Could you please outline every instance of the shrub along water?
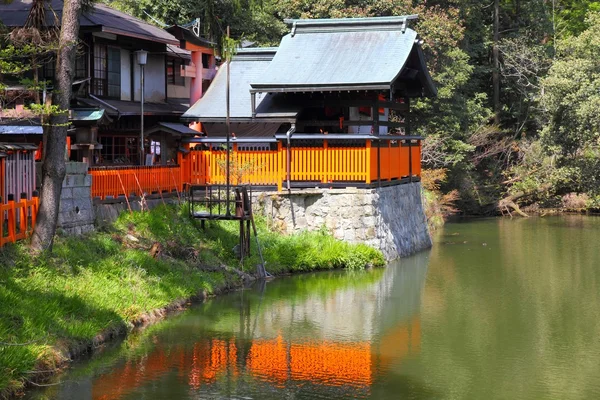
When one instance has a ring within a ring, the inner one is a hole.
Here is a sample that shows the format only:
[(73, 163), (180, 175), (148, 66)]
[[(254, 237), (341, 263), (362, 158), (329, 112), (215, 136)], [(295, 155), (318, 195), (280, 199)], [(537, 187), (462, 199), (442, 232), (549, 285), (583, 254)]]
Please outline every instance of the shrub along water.
[[(187, 217), (187, 208), (163, 206), (150, 211), (122, 215), (109, 229), (83, 237), (58, 237), (53, 255), (32, 256), (24, 244), (11, 245), (0, 251), (0, 392), (0, 398), (20, 389), (28, 382), (53, 373), (64, 362), (69, 349), (86, 348), (98, 334), (122, 330), (149, 311), (167, 306), (178, 300), (191, 298), (201, 292), (214, 293), (220, 289), (241, 285), (241, 274), (232, 272), (232, 266), (252, 273), (259, 261), (253, 237), (252, 255), (240, 266), (233, 249), (238, 241), (238, 224), (234, 222), (210, 223), (205, 231)], [(365, 245), (352, 245), (336, 240), (325, 231), (286, 236), (268, 229), (265, 219), (258, 217), (257, 221), (260, 241), (268, 271), (274, 274), (337, 268), (361, 269), (367, 266), (382, 266), (385, 262), (380, 252)]]

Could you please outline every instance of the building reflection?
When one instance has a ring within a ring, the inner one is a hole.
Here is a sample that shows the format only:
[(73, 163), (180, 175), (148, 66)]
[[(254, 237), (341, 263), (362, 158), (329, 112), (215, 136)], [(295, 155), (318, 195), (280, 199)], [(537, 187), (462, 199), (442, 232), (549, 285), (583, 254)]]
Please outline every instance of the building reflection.
[[(326, 296), (306, 296), (300, 300), (279, 301), (253, 308), (246, 303), (238, 304), (240, 317), (230, 323), (229, 330), (218, 337), (203, 335), (192, 343), (173, 344), (168, 337), (154, 336), (152, 350), (143, 356), (134, 357), (93, 380), (92, 398), (99, 400), (119, 399), (154, 381), (176, 380), (193, 392), (224, 382), (234, 386), (242, 377), (276, 388), (296, 387), (306, 384), (356, 391), (367, 395), (378, 371), (386, 370), (403, 359), (419, 353), (421, 341), (420, 296), (424, 283), (427, 258), (399, 265), (390, 266), (379, 281), (370, 283), (368, 287), (347, 287), (333, 291)], [(297, 332), (299, 324), (305, 327), (302, 334)]]

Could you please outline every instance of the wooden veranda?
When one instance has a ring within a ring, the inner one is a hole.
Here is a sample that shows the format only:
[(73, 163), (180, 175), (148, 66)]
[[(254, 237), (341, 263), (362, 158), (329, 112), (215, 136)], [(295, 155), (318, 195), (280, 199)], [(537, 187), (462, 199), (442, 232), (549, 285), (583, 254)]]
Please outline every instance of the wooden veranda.
[[(327, 188), (362, 187), (374, 187), (406, 183), (420, 180), (421, 170), (421, 136), (383, 136), (336, 134), (300, 134), (293, 136), (289, 148), (281, 136), (271, 139), (238, 139), (233, 142), (231, 156), (232, 184), (250, 184), (267, 190), (272, 189), (322, 187)], [(225, 184), (225, 171), (226, 151), (221, 139), (201, 138), (189, 140), (195, 145), (187, 155), (180, 157), (180, 165), (185, 176), (184, 181), (194, 185), (204, 185)]]
[[(300, 188), (344, 188), (349, 187), (366, 188), (401, 184), (419, 181), (421, 174), (421, 137), (387, 135), (383, 136), (337, 134), (300, 134), (293, 136), (289, 148), (281, 137), (239, 139), (232, 141), (230, 160), (231, 164), (231, 185), (249, 185), (262, 190), (278, 190)], [(185, 191), (186, 186), (209, 186), (226, 184), (226, 152), (223, 138), (197, 138), (189, 140), (189, 152), (180, 154), (178, 165), (143, 167), (138, 166), (118, 167), (91, 167), (89, 172), (92, 176), (92, 196), (99, 199), (148, 195), (154, 193), (172, 192), (179, 194)]]

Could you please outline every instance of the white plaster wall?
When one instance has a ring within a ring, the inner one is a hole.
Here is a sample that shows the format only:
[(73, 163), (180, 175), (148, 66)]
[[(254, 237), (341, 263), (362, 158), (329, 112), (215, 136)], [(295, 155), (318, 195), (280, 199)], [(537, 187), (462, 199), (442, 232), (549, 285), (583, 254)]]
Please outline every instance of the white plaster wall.
[[(164, 102), (166, 97), (165, 88), (166, 77), (165, 62), (165, 55), (149, 54), (146, 66), (145, 67), (145, 101), (152, 102)], [(134, 85), (135, 101), (140, 101), (141, 97), (140, 76), (140, 65), (134, 65)]]
[(121, 100), (127, 101), (131, 101), (131, 66), (130, 51), (123, 49), (121, 49), (120, 62), (121, 60)]

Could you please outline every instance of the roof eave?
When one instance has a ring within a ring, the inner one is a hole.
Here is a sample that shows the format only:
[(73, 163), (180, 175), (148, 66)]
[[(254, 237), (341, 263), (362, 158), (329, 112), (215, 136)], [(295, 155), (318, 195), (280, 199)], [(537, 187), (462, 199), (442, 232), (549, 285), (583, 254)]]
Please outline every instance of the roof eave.
[(102, 32), (110, 33), (134, 38), (146, 40), (159, 43), (170, 44), (178, 46), (180, 44), (179, 40), (175, 39), (159, 38), (155, 36), (151, 35), (146, 35), (138, 34), (127, 31), (114, 28), (110, 27), (102, 26)]
[[(230, 118), (230, 123), (275, 123), (279, 124), (286, 123), (296, 123), (296, 116), (284, 116), (273, 114), (262, 114), (265, 116), (258, 116), (254, 118), (250, 117), (234, 117)], [(204, 123), (226, 123), (226, 117), (204, 117), (187, 115), (183, 115), (181, 118), (182, 121), (187, 122), (194, 122), (198, 121)]]
[(362, 91), (371, 91), (390, 90), (391, 86), (391, 82), (386, 83), (356, 84), (342, 84), (320, 85), (312, 85), (308, 86), (296, 85), (282, 85), (278, 86), (272, 85), (252, 84), (250, 91), (250, 93), (282, 93), (315, 92)]

